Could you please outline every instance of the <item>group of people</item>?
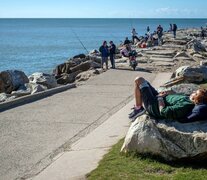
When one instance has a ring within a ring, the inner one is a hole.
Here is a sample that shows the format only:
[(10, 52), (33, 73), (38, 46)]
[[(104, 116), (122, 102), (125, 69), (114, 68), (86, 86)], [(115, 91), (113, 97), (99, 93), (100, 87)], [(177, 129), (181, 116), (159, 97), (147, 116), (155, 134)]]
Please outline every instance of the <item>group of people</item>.
[(142, 77), (137, 77), (135, 80), (135, 105), (132, 112), (129, 114), (129, 118), (133, 121), (139, 116), (143, 114), (147, 111), (149, 115), (155, 118), (159, 119), (163, 119), (176, 120), (183, 123), (187, 123), (197, 121), (207, 120), (207, 90), (201, 88), (194, 92), (189, 96), (181, 94), (177, 94), (172, 91), (166, 91), (158, 93), (150, 84), (150, 83)]
[[(150, 28), (151, 27), (147, 26), (146, 31), (144, 38), (143, 38), (140, 40), (137, 35), (138, 35), (138, 34), (135, 29), (136, 28), (133, 28), (131, 33), (132, 35), (132, 44), (138, 44), (138, 47), (142, 48), (147, 47), (155, 46), (156, 45), (160, 45), (162, 44), (163, 28), (161, 25), (158, 25), (157, 30), (152, 33), (150, 32)], [(176, 38), (177, 26), (176, 24), (170, 24), (170, 30), (168, 31), (173, 32), (173, 37)]]
[(111, 68), (115, 69), (115, 60), (116, 46), (113, 42), (113, 41), (108, 42), (111, 44), (108, 47), (107, 42), (108, 41), (104, 41), (102, 45), (99, 49), (99, 50), (101, 54), (101, 68), (104, 69), (104, 63), (106, 67), (107, 70), (108, 68), (108, 57), (110, 57), (111, 64)]
[[(126, 38), (123, 45), (124, 45), (123, 49), (121, 50), (121, 54), (125, 57), (129, 57), (129, 53), (131, 52), (131, 44), (135, 44), (140, 48), (144, 48), (153, 46), (160, 45), (162, 44), (163, 28), (161, 25), (158, 25), (157, 30), (152, 33), (150, 32), (150, 28), (151, 27), (147, 26), (145, 37), (144, 37), (141, 39), (139, 38), (135, 28), (133, 28), (131, 32), (132, 38), (132, 40), (130, 41), (127, 36)], [(111, 64), (112, 68), (115, 68), (115, 57), (116, 47), (112, 40), (111, 42), (110, 40), (110, 45), (108, 46), (106, 41), (104, 41), (102, 45), (99, 49), (102, 58), (101, 65), (102, 69), (105, 63), (106, 69), (108, 69), (108, 57), (110, 57)], [(170, 24), (170, 29), (168, 30), (173, 32), (174, 39), (175, 38), (176, 38), (177, 25), (175, 24)]]

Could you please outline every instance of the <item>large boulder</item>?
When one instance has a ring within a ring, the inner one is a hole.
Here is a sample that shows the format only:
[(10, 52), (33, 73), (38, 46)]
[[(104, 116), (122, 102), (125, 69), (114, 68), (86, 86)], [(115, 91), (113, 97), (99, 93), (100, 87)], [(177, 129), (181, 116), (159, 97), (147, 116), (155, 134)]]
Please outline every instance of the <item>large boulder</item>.
[(143, 115), (136, 119), (131, 125), (127, 134), (123, 145), (121, 151), (124, 152), (136, 151), (140, 153), (149, 153), (153, 155), (157, 155), (163, 158), (168, 161), (181, 160), (189, 160), (206, 161), (207, 157), (207, 121), (198, 122), (190, 123), (183, 124), (178, 122), (166, 120), (161, 120), (157, 122), (156, 120), (152, 119), (148, 115)]
[(91, 70), (89, 70), (81, 73), (76, 76), (75, 80), (79, 82), (81, 81), (85, 81), (89, 79), (90, 77), (101, 73), (98, 69), (94, 69), (96, 70), (93, 69)]
[(29, 83), (28, 86), (31, 91), (31, 94), (34, 94), (47, 90), (47, 87), (43, 85), (34, 83)]
[(57, 66), (56, 67), (54, 71), (56, 75), (60, 75), (64, 73), (68, 73), (67, 74), (71, 73), (71, 72), (70, 68), (73, 67), (77, 66), (76, 65), (76, 63), (75, 62), (70, 60), (71, 61), (65, 62), (67, 63), (60, 64)]
[(84, 54), (81, 54), (74, 56), (73, 59), (80, 58), (81, 59), (86, 58), (86, 55)]
[(90, 69), (91, 67), (91, 61), (85, 61), (87, 62), (82, 62), (82, 63), (70, 69), (72, 73), (78, 71), (86, 71)]
[(185, 82), (192, 83), (199, 83), (203, 81), (206, 81), (207, 79), (207, 67), (205, 66), (197, 66), (193, 67), (187, 66), (183, 66), (179, 68), (178, 68), (174, 74), (174, 76), (175, 78), (183, 76), (185, 81)]
[(172, 90), (176, 93), (179, 94), (183, 94), (188, 95), (193, 94), (191, 93), (199, 89), (200, 87), (199, 85), (191, 83), (180, 83), (182, 84), (175, 85), (168, 87), (162, 87), (158, 88), (158, 90), (159, 92), (164, 91)]
[(60, 84), (64, 85), (69, 83), (73, 83), (74, 82), (77, 75), (83, 71), (78, 70), (80, 71), (77, 71), (70, 74), (66, 74), (66, 73), (61, 75), (61, 77), (57, 79), (57, 83)]
[(29, 79), (30, 83), (34, 83), (42, 85), (47, 87), (48, 89), (57, 87), (58, 85), (56, 80), (54, 76), (52, 75), (40, 72), (35, 72), (37, 73), (33, 73), (30, 77), (29, 75)]
[(199, 40), (195, 39), (191, 40), (191, 41), (187, 43), (186, 47), (189, 49), (191, 48), (196, 52), (206, 52), (206, 48), (204, 44), (202, 44)]
[(18, 88), (26, 83), (30, 82), (29, 81), (28, 77), (26, 76), (24, 72), (17, 70), (6, 70), (8, 71), (4, 71), (0, 72), (0, 93), (4, 92), (8, 94), (15, 90), (19, 89)]

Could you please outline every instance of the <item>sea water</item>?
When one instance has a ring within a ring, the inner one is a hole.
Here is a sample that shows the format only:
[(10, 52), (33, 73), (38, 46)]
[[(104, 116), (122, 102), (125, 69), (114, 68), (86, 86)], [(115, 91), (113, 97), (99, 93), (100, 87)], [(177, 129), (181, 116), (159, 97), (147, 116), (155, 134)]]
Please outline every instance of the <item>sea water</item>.
[(139, 35), (145, 35), (147, 26), (149, 26), (152, 33), (160, 23), (163, 27), (165, 31), (169, 30), (169, 24), (177, 23), (178, 28), (190, 28), (194, 27), (199, 28), (202, 26), (206, 26), (207, 19), (0, 19), (0, 71), (12, 69), (16, 69), (24, 71), (28, 75), (29, 75), (35, 72), (40, 72), (51, 73), (55, 66), (66, 61), (69, 58), (80, 53), (84, 53), (84, 54), (93, 49), (98, 49), (104, 40), (108, 41), (113, 40), (116, 44), (120, 44), (121, 41), (124, 41), (125, 37), (129, 37), (131, 40), (131, 29), (135, 28)]

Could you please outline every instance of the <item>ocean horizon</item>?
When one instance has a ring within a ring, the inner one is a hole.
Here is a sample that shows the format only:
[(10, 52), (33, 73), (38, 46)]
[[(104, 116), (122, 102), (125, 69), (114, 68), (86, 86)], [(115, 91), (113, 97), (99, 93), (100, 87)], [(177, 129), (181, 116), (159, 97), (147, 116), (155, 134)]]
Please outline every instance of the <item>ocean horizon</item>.
[(35, 72), (40, 72), (51, 73), (55, 66), (64, 62), (75, 55), (82, 53), (87, 54), (87, 52), (80, 43), (82, 42), (88, 51), (94, 49), (98, 49), (104, 40), (108, 41), (112, 40), (117, 44), (119, 44), (127, 37), (131, 38), (131, 29), (135, 28), (139, 36), (145, 35), (147, 26), (149, 26), (152, 33), (159, 24), (162, 25), (165, 31), (169, 30), (169, 24), (177, 23), (178, 29), (189, 28), (200, 28), (201, 26), (206, 27), (207, 23), (207, 18), (139, 18), (64, 18), (0, 18), (0, 71), (13, 69), (17, 69), (23, 71), (28, 75), (29, 75)]

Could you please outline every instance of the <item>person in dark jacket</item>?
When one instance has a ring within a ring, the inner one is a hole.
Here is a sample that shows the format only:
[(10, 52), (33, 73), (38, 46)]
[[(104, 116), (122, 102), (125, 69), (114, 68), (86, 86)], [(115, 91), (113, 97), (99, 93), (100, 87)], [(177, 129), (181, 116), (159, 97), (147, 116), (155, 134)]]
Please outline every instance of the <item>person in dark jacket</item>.
[(100, 50), (102, 60), (101, 61), (101, 67), (103, 70), (104, 62), (106, 65), (106, 69), (108, 69), (108, 57), (109, 53), (107, 43), (108, 42), (104, 41), (103, 44), (99, 49), (99, 52)]
[(129, 114), (129, 118), (133, 121), (139, 116), (144, 114), (146, 110), (149, 114), (155, 118), (161, 119), (165, 119), (176, 120), (182, 122), (191, 122), (203, 120), (207, 120), (206, 113), (207, 115), (207, 91), (203, 89), (200, 89), (190, 95), (190, 97), (185, 95), (177, 94), (171, 91), (164, 92), (158, 93), (145, 79), (141, 77), (137, 77), (135, 80), (135, 101), (136, 103), (133, 112)]
[(127, 36), (124, 42), (124, 45), (128, 45), (132, 43), (131, 42), (128, 38)]
[(110, 59), (111, 63), (112, 69), (115, 69), (115, 59), (116, 47), (114, 43), (112, 42), (114, 41), (110, 41), (109, 52)]
[(173, 24), (172, 29), (174, 38), (176, 38), (177, 25), (175, 24)]
[(205, 31), (203, 27), (201, 27), (201, 36), (203, 40), (205, 37)]

